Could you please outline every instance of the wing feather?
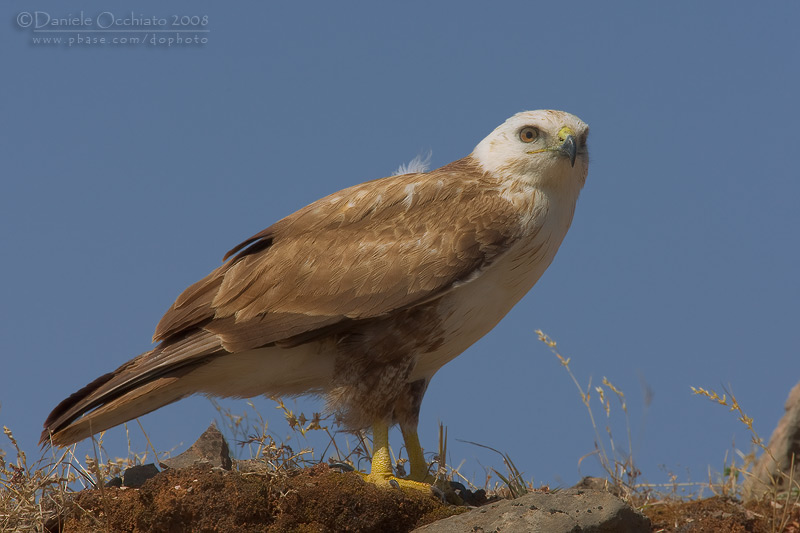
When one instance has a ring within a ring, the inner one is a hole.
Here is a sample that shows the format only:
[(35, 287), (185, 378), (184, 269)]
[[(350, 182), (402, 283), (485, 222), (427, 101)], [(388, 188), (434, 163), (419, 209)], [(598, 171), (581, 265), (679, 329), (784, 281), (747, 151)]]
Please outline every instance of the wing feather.
[(517, 238), (518, 214), (510, 203), (503, 200), (469, 157), (426, 174), (409, 174), (372, 181), (332, 194), (294, 213), (240, 244), (226, 255), (227, 262), (181, 294), (159, 323), (153, 340), (164, 340), (196, 326), (219, 335), (226, 350), (239, 351), (298, 338), (312, 338), (316, 329), (329, 328), (339, 322), (375, 318), (440, 296), (458, 283), (470, 279), (503, 252)]
[(97, 380), (59, 404), (47, 420), (42, 440), (46, 441), (52, 430), (54, 443), (68, 443), (197, 391), (178, 387), (176, 380), (216, 357), (269, 345), (294, 346), (352, 326), (354, 322), (381, 317), (440, 297), (460, 283), (469, 282), (513, 244), (521, 229), (518, 212), (499, 192), (500, 183), (493, 183), (467, 158), (427, 174), (411, 174), (386, 178), (346, 189), (311, 204), (243, 242), (228, 253), (224, 264), (184, 291), (159, 322), (153, 339), (161, 344)]

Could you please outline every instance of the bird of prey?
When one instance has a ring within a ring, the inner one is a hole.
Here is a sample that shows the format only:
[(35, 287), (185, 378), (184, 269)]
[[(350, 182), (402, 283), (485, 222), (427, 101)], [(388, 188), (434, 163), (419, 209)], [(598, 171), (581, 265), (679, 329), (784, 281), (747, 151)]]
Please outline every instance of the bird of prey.
[[(491, 330), (534, 285), (552, 261), (567, 232), (588, 171), (587, 125), (575, 116), (562, 111), (542, 110), (517, 113), (494, 130), (467, 156), (432, 171), (391, 176), (346, 188), (308, 205), (239, 244), (225, 255), (222, 265), (181, 293), (157, 325), (153, 339), (157, 346), (96, 379), (58, 404), (45, 421), (41, 441), (63, 447), (196, 393), (226, 397), (321, 395), (350, 429), (373, 428), (373, 461), (368, 480), (377, 484), (430, 489), (425, 481), (428, 468), (416, 433), (421, 402), (431, 378), (443, 366)], [(400, 481), (393, 476), (388, 449), (388, 428), (399, 423), (409, 456), (410, 476)]]

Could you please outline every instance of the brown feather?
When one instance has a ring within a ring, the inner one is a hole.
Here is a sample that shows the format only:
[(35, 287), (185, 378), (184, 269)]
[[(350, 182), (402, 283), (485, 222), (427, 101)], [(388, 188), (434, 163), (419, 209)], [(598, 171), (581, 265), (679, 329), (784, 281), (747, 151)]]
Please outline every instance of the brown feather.
[[(176, 340), (171, 344), (164, 344), (125, 363), (114, 371), (95, 380), (60, 403), (48, 416), (40, 441), (47, 442), (50, 433), (56, 434), (81, 416), (91, 411), (89, 417), (100, 414), (92, 410), (114, 401), (133, 390), (159, 379), (179, 377), (198, 365), (202, 364), (210, 358), (223, 353), (219, 338), (203, 330), (198, 330), (193, 333)], [(104, 430), (116, 424), (107, 425), (99, 423), (92, 428), (95, 432)], [(86, 434), (82, 438), (90, 436)]]
[[(227, 262), (181, 294), (159, 323), (153, 340), (162, 340), (213, 318), (204, 328), (220, 335), (227, 349), (248, 349), (286, 340), (345, 319), (369, 319), (431, 299), (486, 265), (516, 237), (507, 229), (517, 227), (509, 219), (518, 216), (508, 201), (492, 205), (491, 228), (480, 218), (491, 182), (467, 157), (425, 175), (409, 174), (363, 183), (320, 199), (241, 243), (226, 254)], [(438, 226), (454, 230), (443, 235), (432, 229)]]

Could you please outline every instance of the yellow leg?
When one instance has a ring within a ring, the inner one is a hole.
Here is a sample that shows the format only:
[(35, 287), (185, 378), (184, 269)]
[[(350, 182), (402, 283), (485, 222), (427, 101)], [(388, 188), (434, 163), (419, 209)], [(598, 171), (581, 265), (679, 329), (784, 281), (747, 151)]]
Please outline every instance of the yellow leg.
[[(399, 478), (393, 475), (388, 439), (388, 427), (383, 421), (378, 421), (373, 424), (373, 449), (372, 464), (370, 474), (362, 474), (365, 480), (380, 486), (393, 487), (398, 487), (405, 490), (412, 490), (421, 491), (431, 495), (432, 491), (430, 484), (412, 480)], [(418, 441), (416, 446), (419, 447)]]
[(434, 480), (433, 476), (429, 476), (428, 465), (424, 457), (423, 451), (420, 444), (416, 428), (408, 428), (401, 426), (401, 429), (409, 458), (410, 472), (408, 479), (421, 482), (428, 482), (432, 483)]
[(370, 475), (381, 476), (392, 476), (392, 470), (391, 459), (389, 450), (388, 433), (388, 426), (382, 422), (377, 422), (373, 424), (373, 452), (371, 470)]

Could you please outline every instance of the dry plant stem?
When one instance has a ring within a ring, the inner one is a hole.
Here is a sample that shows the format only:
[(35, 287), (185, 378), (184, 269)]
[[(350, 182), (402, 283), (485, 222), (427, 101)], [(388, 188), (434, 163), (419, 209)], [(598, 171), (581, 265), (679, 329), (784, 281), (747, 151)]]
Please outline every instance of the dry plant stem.
[(509, 455), (489, 446), (470, 441), (458, 440), (460, 441), (493, 451), (501, 456), (508, 472), (508, 477), (504, 476), (495, 469), (491, 469), (507, 487), (513, 498), (516, 498), (529, 492), (526, 484), (523, 479), (522, 473), (518, 470)]
[(446, 465), (447, 443), (447, 429), (440, 421), (439, 425), (438, 436), (438, 450), (437, 467), (435, 479), (435, 484), (446, 481), (447, 477)]
[(599, 446), (602, 457), (607, 457), (593, 413), (590, 403), (591, 377), (585, 393), (569, 366), (570, 359), (562, 356), (557, 349), (557, 343), (541, 330), (536, 330), (539, 340), (547, 345), (565, 368), (576, 387), (587, 410), (596, 438), (596, 444)]
[(97, 442), (93, 436), (92, 439), (95, 461), (94, 465), (97, 483), (97, 488), (99, 488), (105, 512), (106, 528), (107, 531), (111, 531), (110, 522), (110, 510), (105, 489), (105, 484), (100, 469), (100, 461), (98, 457)]
[[(795, 469), (795, 456), (793, 455), (790, 462), (790, 469), (789, 473), (778, 470), (778, 476), (774, 477), (770, 475), (772, 512), (770, 523), (772, 533), (780, 533), (785, 531), (791, 518), (791, 511), (795, 505), (800, 505), (800, 484), (794, 479)], [(746, 414), (733, 393), (725, 389), (722, 396), (712, 389), (705, 389), (701, 387), (691, 387), (692, 393), (702, 396), (719, 405), (728, 407), (731, 412), (735, 411), (738, 416), (738, 420), (750, 431), (752, 443), (759, 447), (777, 466), (778, 462), (770, 450), (765, 444), (763, 440), (757, 433), (753, 427), (753, 419)], [(788, 482), (788, 490), (785, 494), (786, 501), (782, 504), (778, 503), (785, 492), (779, 488), (781, 478)], [(752, 474), (743, 470), (737, 470), (746, 475)]]
[[(155, 448), (150, 439), (148, 434), (147, 434), (138, 418), (136, 420), (144, 436), (149, 447), (153, 454), (153, 461), (158, 467), (158, 455)], [(130, 448), (129, 451), (130, 454)]]
[[(791, 486), (787, 494), (785, 503), (783, 505), (780, 520), (777, 521), (777, 529), (773, 528), (773, 532), (784, 532), (791, 518), (791, 510), (800, 500), (800, 484), (794, 481), (795, 469), (795, 456), (793, 453), (790, 463), (790, 471), (788, 474), (788, 478), (794, 486)], [(773, 501), (777, 501), (779, 495), (776, 490), (777, 488), (777, 482), (773, 484)], [(777, 510), (775, 505), (772, 505), (773, 513)], [(773, 514), (773, 524), (776, 522), (775, 517)]]
[[(575, 385), (588, 414), (595, 436), (595, 451), (580, 458), (578, 462), (579, 466), (586, 457), (596, 454), (602, 468), (610, 476), (613, 483), (621, 492), (625, 499), (629, 501), (636, 487), (635, 480), (639, 474), (634, 465), (633, 458), (633, 448), (629, 415), (623, 392), (613, 385), (607, 378), (603, 378), (602, 384), (615, 394), (625, 415), (628, 443), (628, 452), (627, 457), (617, 449), (610, 426), (606, 425), (606, 432), (612, 455), (608, 455), (595, 418), (592, 410), (591, 399), (592, 381), (590, 377), (585, 393), (570, 367), (570, 358), (563, 357), (558, 350), (556, 342), (541, 330), (536, 330), (538, 339), (549, 347), (552, 353), (557, 357)], [(610, 401), (603, 387), (597, 386), (593, 388), (597, 392), (599, 401), (608, 418), (610, 418), (611, 408)]]

